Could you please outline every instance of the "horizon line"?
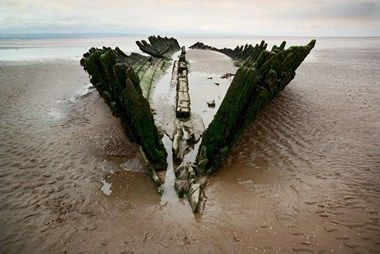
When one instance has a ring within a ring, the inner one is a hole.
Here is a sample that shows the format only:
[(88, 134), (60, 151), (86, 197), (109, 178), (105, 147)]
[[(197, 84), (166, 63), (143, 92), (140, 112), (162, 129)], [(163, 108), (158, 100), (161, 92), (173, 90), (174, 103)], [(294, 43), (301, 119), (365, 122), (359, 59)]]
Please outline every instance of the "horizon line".
[(150, 34), (146, 33), (133, 33), (111, 32), (78, 32), (72, 33), (68, 32), (50, 33), (44, 33), (37, 32), (33, 33), (6, 33), (0, 34), (0, 39), (52, 39), (75, 38), (87, 38), (110, 37), (127, 37), (148, 36), (179, 37), (261, 37), (285, 37), (308, 38), (380, 38), (380, 35), (353, 36), (329, 36), (317, 35), (313, 36), (307, 35), (275, 35), (253, 34), (225, 34), (217, 33), (213, 34), (193, 33), (188, 33), (181, 35), (176, 32), (172, 33), (160, 33), (154, 32)]

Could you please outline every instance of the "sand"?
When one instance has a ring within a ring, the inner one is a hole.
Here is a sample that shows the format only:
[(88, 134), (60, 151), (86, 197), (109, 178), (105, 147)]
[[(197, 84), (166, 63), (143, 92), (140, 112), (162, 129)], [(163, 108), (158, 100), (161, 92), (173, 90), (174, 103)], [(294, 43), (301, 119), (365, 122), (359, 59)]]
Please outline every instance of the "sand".
[[(144, 173), (137, 147), (126, 139), (118, 121), (93, 89), (89, 89), (89, 79), (76, 61), (0, 62), (0, 219), (0, 253), (239, 253), (332, 253), (378, 253), (380, 249), (380, 146), (380, 95), (379, 91), (380, 69), (379, 49), (344, 48), (333, 50), (316, 46), (309, 61), (304, 62), (297, 71), (297, 76), (282, 93), (269, 104), (236, 145), (220, 172), (210, 179), (206, 190), (207, 202), (203, 216), (194, 216), (186, 201), (159, 196), (150, 178)], [(224, 73), (229, 64), (208, 71), (196, 77), (206, 83), (208, 75), (216, 78)], [(193, 73), (203, 69), (195, 64), (200, 55), (188, 58), (193, 61)]]

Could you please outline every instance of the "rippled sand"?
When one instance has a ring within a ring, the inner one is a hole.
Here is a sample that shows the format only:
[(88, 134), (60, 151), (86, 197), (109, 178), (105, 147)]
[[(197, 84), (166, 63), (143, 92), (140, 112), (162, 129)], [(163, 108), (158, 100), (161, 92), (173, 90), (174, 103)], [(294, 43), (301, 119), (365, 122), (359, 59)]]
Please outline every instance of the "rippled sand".
[(204, 215), (194, 217), (186, 201), (161, 198), (157, 193), (150, 178), (144, 174), (137, 147), (126, 140), (120, 125), (94, 90), (89, 89), (89, 79), (76, 61), (60, 61), (0, 63), (0, 220), (0, 253), (82, 253), (258, 253), (307, 253), (380, 253), (380, 83), (380, 49), (320, 49), (316, 46), (309, 61), (304, 62), (297, 71), (297, 76), (281, 94), (270, 103), (236, 145), (221, 171), (210, 179), (206, 192), (208, 198)]

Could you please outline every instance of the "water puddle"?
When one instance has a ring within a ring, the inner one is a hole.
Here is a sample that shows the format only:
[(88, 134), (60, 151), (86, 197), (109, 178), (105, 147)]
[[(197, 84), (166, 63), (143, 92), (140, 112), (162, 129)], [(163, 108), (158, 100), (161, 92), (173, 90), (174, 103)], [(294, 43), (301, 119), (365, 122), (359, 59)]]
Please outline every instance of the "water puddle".
[(194, 146), (191, 151), (190, 151), (186, 154), (185, 155), (183, 161), (186, 162), (194, 162), (196, 159), (197, 154), (201, 143), (202, 143), (202, 138), (200, 138), (200, 139)]
[(107, 180), (103, 179), (101, 181), (103, 185), (101, 188), (101, 190), (105, 195), (110, 196), (112, 192), (111, 188), (112, 184), (105, 181)]
[(163, 140), (164, 145), (168, 155), (167, 159), (168, 167), (166, 171), (165, 177), (165, 181), (163, 185), (164, 192), (161, 199), (161, 204), (169, 202), (173, 203), (174, 201), (178, 201), (178, 198), (176, 192), (174, 188), (175, 176), (173, 164), (173, 163), (172, 142), (167, 135), (164, 135)]

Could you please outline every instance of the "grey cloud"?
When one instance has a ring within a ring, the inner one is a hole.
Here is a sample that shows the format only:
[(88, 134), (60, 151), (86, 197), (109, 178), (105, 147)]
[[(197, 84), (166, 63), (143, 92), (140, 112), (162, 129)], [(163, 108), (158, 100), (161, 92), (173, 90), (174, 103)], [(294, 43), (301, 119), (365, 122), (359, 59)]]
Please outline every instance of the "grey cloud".
[(281, 11), (269, 14), (272, 19), (285, 20), (299, 21), (304, 20), (306, 21), (311, 20), (325, 20), (329, 21), (334, 20), (341, 20), (364, 21), (370, 21), (374, 22), (379, 21), (380, 9), (380, 4), (373, 2), (347, 1), (331, 1), (331, 3), (307, 4), (302, 5), (298, 8), (292, 8), (282, 12)]
[(41, 0), (0, 0), (0, 33), (15, 32), (23, 33), (34, 32), (85, 32), (148, 32), (152, 33), (156, 32), (193, 33), (208, 34), (212, 33), (229, 34), (302, 35), (308, 34), (325, 35), (336, 34), (335, 26), (340, 25), (340, 34), (349, 36), (353, 29), (346, 29), (343, 25), (347, 21), (362, 35), (364, 30), (370, 35), (380, 35), (379, 21), (380, 3), (368, 0), (314, 0), (305, 2), (297, 0), (282, 1), (278, 0), (234, 0), (204, 0), (200, 1), (170, 0), (142, 0), (138, 1), (128, 0), (94, 0), (88, 1), (66, 0), (55, 1)]
[(347, 19), (370, 20), (374, 19), (378, 19), (380, 14), (380, 4), (373, 2), (352, 2), (346, 1), (348, 2), (337, 4), (332, 4), (328, 6), (324, 6), (320, 11), (321, 16), (328, 18)]

